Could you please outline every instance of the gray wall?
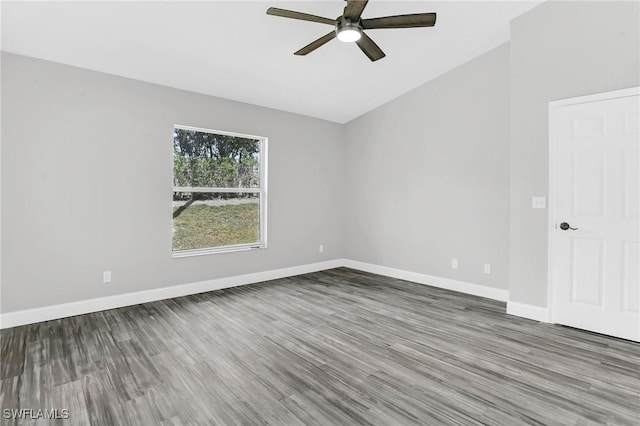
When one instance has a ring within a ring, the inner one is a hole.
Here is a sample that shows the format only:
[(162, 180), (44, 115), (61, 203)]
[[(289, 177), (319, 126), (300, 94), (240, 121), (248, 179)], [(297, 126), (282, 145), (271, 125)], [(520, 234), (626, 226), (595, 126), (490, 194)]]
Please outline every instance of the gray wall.
[[(196, 94), (10, 54), (2, 53), (2, 312), (11, 311), (297, 265), (343, 257), (406, 270), (508, 289), (512, 301), (540, 306), (546, 306), (547, 211), (530, 209), (530, 196), (547, 195), (548, 153), (547, 105), (548, 101), (640, 85), (640, 12), (638, 2), (562, 2), (548, 1), (511, 22), (511, 41), (370, 112), (344, 126), (305, 117)], [(175, 123), (270, 137), (269, 249), (171, 260), (171, 129)], [(113, 284), (102, 285), (102, 270), (113, 270)], [(460, 269), (450, 269), (450, 257), (460, 258)], [(481, 272), (484, 262), (493, 265), (490, 276)], [(325, 244), (325, 253), (318, 254), (318, 244)]]
[(510, 235), (510, 300), (540, 306), (547, 305), (547, 239), (548, 225), (547, 210), (534, 210), (530, 208), (532, 195), (548, 195), (548, 101), (637, 86), (640, 82), (640, 11), (638, 2), (546, 2), (511, 22), (510, 60), (511, 79), (510, 90), (511, 108)]
[[(2, 312), (12, 311), (310, 263), (342, 257), (344, 163), (341, 154), (344, 129), (338, 124), (187, 92), (49, 62), (2, 53)], [(171, 259), (172, 131), (174, 123), (269, 137), (269, 162), (268, 249), (179, 259)], [(113, 283), (101, 284), (103, 270), (113, 270)], [(319, 255), (318, 244), (325, 244), (325, 252)]]
[[(508, 273), (509, 117), (509, 47), (505, 44), (374, 110), (347, 124), (345, 227), (347, 258), (386, 266), (506, 289)], [(459, 270), (450, 269), (451, 257), (459, 258)], [(483, 273), (484, 263), (492, 264), (490, 276)]]

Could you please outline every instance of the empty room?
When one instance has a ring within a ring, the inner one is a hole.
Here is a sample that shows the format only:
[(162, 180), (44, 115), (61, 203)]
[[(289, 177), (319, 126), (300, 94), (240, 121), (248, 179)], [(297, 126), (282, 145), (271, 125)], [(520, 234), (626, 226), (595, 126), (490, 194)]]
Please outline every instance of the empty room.
[(640, 425), (640, 1), (506, 1), (263, 0), (257, 1), (2, 1), (0, 73), (0, 425)]

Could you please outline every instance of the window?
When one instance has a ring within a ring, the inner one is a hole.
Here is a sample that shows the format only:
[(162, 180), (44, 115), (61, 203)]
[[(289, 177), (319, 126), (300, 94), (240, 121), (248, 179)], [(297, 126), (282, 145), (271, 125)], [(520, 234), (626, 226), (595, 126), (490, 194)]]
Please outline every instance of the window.
[(181, 126), (174, 126), (173, 197), (173, 226), (172, 249), (173, 257), (180, 257), (266, 247), (266, 138)]

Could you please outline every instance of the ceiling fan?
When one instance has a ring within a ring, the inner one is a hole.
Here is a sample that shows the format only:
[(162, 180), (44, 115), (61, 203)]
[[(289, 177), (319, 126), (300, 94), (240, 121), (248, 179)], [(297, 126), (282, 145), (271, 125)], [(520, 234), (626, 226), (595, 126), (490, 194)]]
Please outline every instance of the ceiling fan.
[(347, 4), (342, 15), (335, 19), (331, 19), (304, 13), (271, 7), (267, 10), (267, 14), (271, 15), (331, 25), (335, 27), (331, 32), (316, 40), (294, 53), (296, 55), (306, 55), (320, 47), (336, 37), (341, 41), (348, 42), (355, 42), (359, 47), (372, 62), (382, 58), (386, 55), (375, 42), (365, 34), (363, 30), (373, 29), (431, 27), (435, 25), (436, 13), (427, 13), (411, 14), (365, 19), (360, 18), (369, 0), (346, 0)]

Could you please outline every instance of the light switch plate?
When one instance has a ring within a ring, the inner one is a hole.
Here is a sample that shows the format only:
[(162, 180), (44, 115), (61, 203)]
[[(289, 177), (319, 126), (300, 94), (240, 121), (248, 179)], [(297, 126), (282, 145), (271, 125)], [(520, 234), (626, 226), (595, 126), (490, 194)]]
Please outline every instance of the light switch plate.
[(546, 198), (542, 196), (533, 196), (531, 200), (531, 207), (535, 209), (545, 209), (546, 207)]

